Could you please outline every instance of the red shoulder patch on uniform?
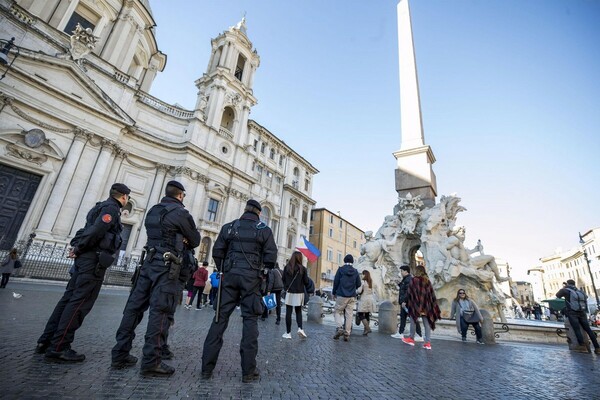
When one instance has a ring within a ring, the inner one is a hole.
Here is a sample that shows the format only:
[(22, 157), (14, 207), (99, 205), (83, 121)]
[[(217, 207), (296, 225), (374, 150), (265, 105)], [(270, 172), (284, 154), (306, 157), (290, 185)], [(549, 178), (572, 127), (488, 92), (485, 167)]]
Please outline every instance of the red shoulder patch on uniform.
[(102, 215), (102, 221), (106, 223), (110, 223), (112, 220), (112, 216), (109, 214), (106, 214)]

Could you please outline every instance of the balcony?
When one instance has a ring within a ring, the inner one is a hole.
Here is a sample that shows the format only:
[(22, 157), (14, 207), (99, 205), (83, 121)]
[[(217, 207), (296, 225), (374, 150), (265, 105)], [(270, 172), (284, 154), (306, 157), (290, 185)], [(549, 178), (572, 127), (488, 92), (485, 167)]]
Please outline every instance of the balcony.
[(172, 116), (179, 119), (191, 119), (194, 114), (192, 111), (185, 110), (178, 107), (167, 104), (158, 99), (143, 92), (138, 92), (138, 96), (141, 102), (155, 109), (164, 113)]
[(230, 140), (233, 140), (234, 136), (232, 132), (231, 132), (227, 129), (223, 127), (220, 127), (219, 132), (218, 132), (220, 136), (224, 137)]

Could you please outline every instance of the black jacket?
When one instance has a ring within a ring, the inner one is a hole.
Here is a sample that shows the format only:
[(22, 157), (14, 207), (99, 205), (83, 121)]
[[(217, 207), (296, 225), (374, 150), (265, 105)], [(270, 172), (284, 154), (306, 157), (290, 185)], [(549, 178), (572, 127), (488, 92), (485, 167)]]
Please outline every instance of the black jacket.
[(275, 291), (279, 291), (283, 290), (284, 286), (283, 281), (283, 272), (278, 268), (274, 268), (269, 271), (267, 291), (270, 292)]
[(218, 269), (223, 267), (224, 272), (228, 272), (233, 269), (240, 270), (259, 270), (264, 266), (268, 268), (273, 268), (277, 260), (277, 246), (274, 240), (272, 232), (270, 228), (259, 220), (258, 215), (250, 212), (245, 212), (240, 218), (224, 225), (221, 229), (213, 247), (213, 258)]
[(399, 289), (399, 304), (403, 304), (401, 303), (407, 302), (408, 294), (408, 288), (413, 278), (414, 277), (410, 274), (406, 276), (405, 276), (399, 284), (398, 283)]
[[(146, 219), (146, 227), (148, 235), (148, 246), (153, 248), (157, 244), (152, 242), (159, 238), (152, 238), (157, 234), (150, 234), (148, 223), (151, 213), (155, 213), (156, 208), (161, 207), (161, 209), (167, 206), (175, 206), (174, 210), (165, 214), (161, 221), (161, 231), (165, 232), (167, 231), (181, 234), (187, 240), (186, 250), (191, 250), (200, 244), (200, 234), (196, 227), (194, 220), (190, 213), (186, 210), (183, 204), (176, 198), (166, 196), (161, 199), (160, 203), (151, 208)], [(159, 231), (158, 236), (161, 235)]]
[(113, 254), (121, 247), (121, 235), (122, 227), (120, 218), (121, 202), (111, 197), (102, 202), (98, 202), (88, 213), (86, 217), (86, 224), (84, 228), (80, 229), (70, 243), (73, 246), (75, 255), (80, 255), (86, 252), (104, 250), (109, 253)]
[(289, 273), (290, 270), (284, 269), (283, 282), (284, 286), (284, 290), (289, 293), (305, 293), (305, 287), (309, 285), (309, 280), (307, 268), (301, 265), (302, 273)]

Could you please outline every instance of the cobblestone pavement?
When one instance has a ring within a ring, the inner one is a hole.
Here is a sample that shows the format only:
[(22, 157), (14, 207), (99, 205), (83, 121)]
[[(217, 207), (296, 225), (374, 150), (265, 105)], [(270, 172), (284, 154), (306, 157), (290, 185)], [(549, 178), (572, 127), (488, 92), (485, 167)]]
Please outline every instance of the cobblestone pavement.
[[(219, 361), (211, 381), (201, 381), (201, 348), (213, 314), (209, 309), (189, 311), (179, 307), (169, 340), (176, 357), (170, 362), (177, 370), (171, 378), (149, 378), (140, 376), (138, 367), (124, 370), (110, 369), (110, 351), (128, 292), (119, 288), (103, 288), (96, 305), (76, 334), (72, 348), (87, 355), (86, 362), (71, 365), (46, 363), (41, 355), (33, 354), (33, 349), (48, 317), (64, 289), (62, 284), (35, 283), (12, 280), (6, 289), (0, 289), (0, 397), (4, 399), (176, 399), (237, 398), (286, 399), (400, 399), (598, 399), (599, 357), (594, 355), (570, 353), (564, 345), (520, 344), (476, 345), (471, 341), (432, 339), (432, 351), (403, 344), (400, 340), (375, 332), (364, 338), (360, 327), (352, 334), (349, 342), (332, 340), (333, 326), (304, 322), (308, 338), (302, 340), (294, 335), (292, 340), (283, 339), (284, 325), (276, 326), (274, 317), (258, 323), (260, 328), (258, 364), (262, 374), (259, 382), (248, 384), (241, 383), (239, 344), (242, 325), (238, 310), (232, 315)], [(132, 354), (140, 356), (146, 320), (138, 328)], [(23, 295), (15, 299), (13, 291)]]

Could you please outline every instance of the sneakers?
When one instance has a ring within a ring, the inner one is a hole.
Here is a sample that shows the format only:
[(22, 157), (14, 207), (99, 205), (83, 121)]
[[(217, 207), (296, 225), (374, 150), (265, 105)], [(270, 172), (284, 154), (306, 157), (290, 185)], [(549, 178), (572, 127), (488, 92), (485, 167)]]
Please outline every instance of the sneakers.
[(418, 336), (418, 335), (414, 338), (414, 342), (424, 342), (424, 340), (422, 336)]
[(335, 335), (333, 337), (334, 340), (338, 340), (340, 337), (344, 335), (344, 330), (342, 328), (338, 328), (336, 331)]
[(481, 340), (477, 340), (476, 343), (480, 345), (484, 345), (485, 343)]
[(398, 332), (390, 336), (393, 338), (400, 339), (402, 339), (404, 337), (403, 334), (402, 334)]
[(191, 305), (186, 305), (183, 307), (187, 310), (191, 310), (192, 306), (191, 308)]
[(347, 342), (349, 341), (349, 336), (351, 335), (344, 333), (344, 341)]
[(142, 368), (140, 373), (144, 376), (168, 376), (172, 375), (175, 371), (175, 368), (172, 367), (166, 364), (161, 362), (160, 365), (147, 368)]
[(66, 350), (62, 351), (56, 351), (48, 349), (45, 354), (45, 358), (47, 361), (63, 363), (72, 363), (83, 362), (86, 358), (84, 354), (80, 354), (75, 351), (71, 349)]
[(575, 347), (572, 350), (576, 352), (583, 353), (589, 353), (587, 346), (583, 345), (579, 345)]
[(213, 372), (211, 371), (202, 371), (201, 374), (201, 379), (204, 380), (208, 380), (212, 378), (213, 374)]
[(280, 325), (280, 319), (277, 319), (275, 322), (276, 325)]
[[(202, 307), (196, 307), (196, 309), (194, 310), (198, 311), (202, 310)], [(191, 309), (191, 306), (190, 307)]]
[(402, 338), (402, 342), (408, 345), (413, 346), (415, 345), (415, 340), (409, 337), (407, 338)]
[(425, 349), (430, 350), (431, 350), (431, 343), (429, 342), (425, 342), (422, 347)]
[(299, 328), (297, 333), (300, 338), (307, 338), (307, 336), (303, 329)]
[(466, 342), (467, 340), (467, 338), (465, 337), (463, 337), (461, 338), (462, 342)]
[(163, 347), (161, 351), (161, 359), (166, 360), (170, 360), (174, 358), (174, 353), (167, 347)]
[(600, 348), (595, 348), (594, 353), (596, 354), (600, 354)]
[(292, 339), (291, 334), (289, 333), (284, 333), (282, 336), (282, 338), (288, 339)]
[(250, 383), (256, 381), (260, 379), (260, 373), (257, 367), (254, 372), (250, 374), (242, 376), (242, 382), (245, 383)]
[(46, 350), (48, 349), (49, 345), (48, 343), (37, 343), (36, 347), (34, 351), (37, 354), (45, 354)]
[(124, 359), (120, 360), (112, 361), (111, 366), (112, 368), (119, 369), (127, 368), (133, 366), (137, 363), (138, 359), (137, 357), (130, 355), (126, 355), (128, 356)]

